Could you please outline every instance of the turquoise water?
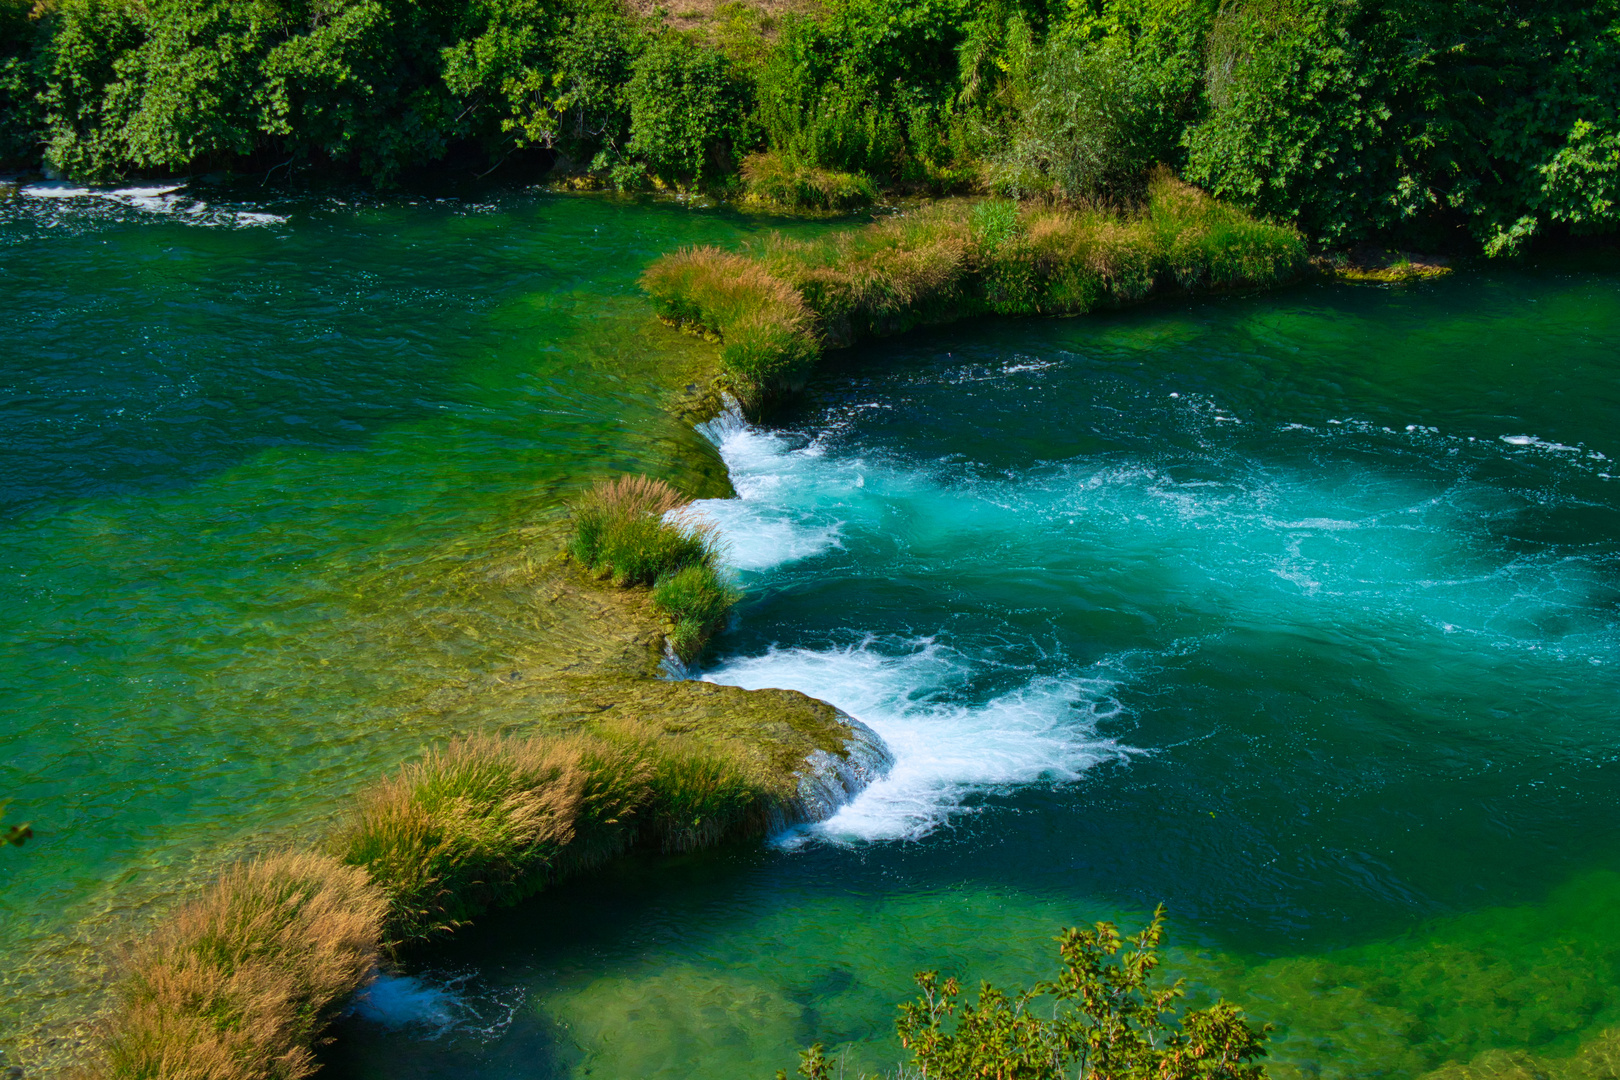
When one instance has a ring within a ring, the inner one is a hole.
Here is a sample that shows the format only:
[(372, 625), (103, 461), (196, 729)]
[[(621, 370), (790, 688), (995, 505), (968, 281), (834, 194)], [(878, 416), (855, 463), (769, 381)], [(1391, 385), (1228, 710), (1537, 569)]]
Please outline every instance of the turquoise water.
[(1059, 925), (1170, 906), (1176, 970), (1277, 1025), (1277, 1075), (1409, 1076), (1500, 1047), (1566, 1057), (1620, 1023), (1620, 834), (1614, 766), (1620, 694), (1620, 272), (1576, 265), (1489, 271), (1399, 290), (1321, 285), (1067, 321), (991, 321), (930, 331), (840, 356), (772, 426), (684, 427), (647, 388), (653, 372), (707, 348), (656, 327), (633, 286), (651, 256), (686, 241), (738, 239), (763, 223), (682, 208), (496, 192), (378, 201), (329, 194), (269, 203), (141, 196), (3, 202), (6, 329), (3, 512), (7, 646), (0, 653), (0, 781), (41, 841), (0, 857), (0, 924), (13, 1014), (49, 1015), (97, 936), (243, 847), (317, 826), (352, 788), (455, 727), (442, 703), (530, 648), (521, 569), (565, 494), (594, 471), (650, 469), (719, 496), (723, 460), (741, 498), (708, 503), (749, 597), (697, 673), (720, 682), (796, 687), (838, 703), (880, 731), (898, 757), (894, 772), (822, 825), (755, 847), (628, 863), (493, 917), (443, 946), (412, 956), (340, 1025), (324, 1076), (769, 1076), (818, 1038), (846, 1056), (849, 1073), (893, 1068), (892, 1012), (919, 967), (1021, 982), (1046, 971)]
[(788, 686), (827, 698), (874, 726), (897, 754), (896, 770), (820, 826), (750, 850), (634, 868), (506, 914), (413, 963), (349, 1024), (331, 1056), (336, 1075), (768, 1076), (813, 1039), (846, 1056), (848, 1072), (890, 1070), (901, 1060), (889, 1025), (918, 968), (1023, 982), (1047, 971), (1058, 926), (1107, 916), (1138, 922), (1161, 900), (1171, 909), (1177, 967), (1202, 993), (1223, 992), (1275, 1025), (1277, 1075), (1411, 1076), (1500, 1047), (1567, 1056), (1620, 1020), (1615, 746), (1620, 697), (1620, 512), (1613, 472), (1620, 407), (1620, 280), (1608, 273), (1547, 270), (1480, 274), (1403, 290), (1322, 286), (1062, 322), (989, 322), (923, 333), (846, 356), (774, 427), (709, 426), (741, 498), (709, 503), (750, 597), (705, 659), (702, 677), (747, 686)]

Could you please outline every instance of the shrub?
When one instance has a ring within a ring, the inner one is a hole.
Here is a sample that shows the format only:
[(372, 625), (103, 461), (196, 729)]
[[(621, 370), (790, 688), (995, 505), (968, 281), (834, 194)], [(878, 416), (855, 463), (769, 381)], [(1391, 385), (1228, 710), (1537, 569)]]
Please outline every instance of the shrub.
[[(1054, 1080), (1073, 1075), (1093, 1080), (1262, 1080), (1265, 1070), (1254, 1061), (1264, 1055), (1269, 1028), (1254, 1029), (1236, 1007), (1224, 1002), (1174, 1018), (1174, 1004), (1186, 995), (1182, 981), (1157, 986), (1153, 976), (1164, 935), (1162, 906), (1148, 927), (1127, 942), (1112, 923), (1100, 922), (1091, 930), (1067, 929), (1058, 938), (1062, 969), (1056, 978), (1011, 995), (983, 982), (975, 1005), (958, 1005), (961, 988), (955, 977), (940, 983), (937, 971), (924, 971), (914, 977), (922, 996), (902, 1006), (895, 1026), (902, 1046), (912, 1051), (919, 1074), (939, 1080), (981, 1080), (985, 1077)], [(804, 1054), (799, 1073), (808, 1080), (828, 1080), (831, 1068), (819, 1044)]]
[(671, 514), (686, 506), (689, 501), (664, 482), (643, 477), (624, 477), (598, 483), (578, 499), (573, 508), (574, 534), (571, 551), (579, 561), (597, 573), (611, 576), (620, 586), (653, 584), (660, 576), (690, 565), (712, 565), (715, 558), (715, 541), (712, 526), (692, 518)]
[(712, 632), (718, 629), (742, 595), (736, 588), (724, 581), (713, 567), (706, 565), (692, 565), (660, 578), (653, 588), (653, 602), (668, 615), (674, 625), (670, 643), (683, 660), (692, 661)]
[(743, 162), (741, 172), (748, 197), (755, 201), (796, 210), (839, 212), (870, 206), (877, 198), (876, 188), (868, 177), (858, 173), (849, 173), (789, 163), (780, 153), (754, 154)]
[(958, 52), (972, 5), (958, 0), (837, 0), (813, 18), (791, 17), (784, 24), (778, 45), (759, 76), (759, 114), (769, 147), (804, 165), (881, 177), (902, 182), (931, 182), (950, 161), (948, 112), (957, 92)]
[(605, 170), (624, 161), (631, 128), (631, 109), (627, 91), (634, 63), (647, 42), (637, 26), (628, 19), (613, 12), (587, 12), (571, 18), (558, 42), (555, 81), (559, 93), (552, 104), (557, 114), (557, 140), (559, 148), (577, 160)]
[(1158, 161), (1164, 148), (1153, 125), (1161, 106), (1127, 58), (1113, 50), (1077, 48), (1068, 41), (1053, 40), (1040, 52), (1032, 84), (1012, 132), (1009, 149), (992, 170), (993, 187), (1016, 197), (1050, 196), (1068, 202), (1138, 194), (1145, 171)]
[(630, 107), (630, 153), (645, 163), (653, 174), (669, 182), (697, 185), (733, 172), (735, 154), (750, 141), (746, 120), (750, 110), (748, 84), (725, 54), (705, 47), (669, 32), (654, 40), (635, 60), (625, 93)]
[(43, 116), (37, 95), (43, 88), (43, 53), (48, 41), (48, 22), (42, 19), (35, 5), (24, 0), (0, 0), (0, 165), (11, 163), (31, 165), (38, 161), (42, 140)]
[(297, 1080), (317, 1068), (309, 1047), (338, 1004), (363, 983), (375, 964), (386, 899), (364, 871), (313, 853), (288, 853), (236, 865), (197, 900), (185, 906), (134, 952), (118, 992), (119, 1002), (103, 1045), (100, 1076), (146, 1080)]

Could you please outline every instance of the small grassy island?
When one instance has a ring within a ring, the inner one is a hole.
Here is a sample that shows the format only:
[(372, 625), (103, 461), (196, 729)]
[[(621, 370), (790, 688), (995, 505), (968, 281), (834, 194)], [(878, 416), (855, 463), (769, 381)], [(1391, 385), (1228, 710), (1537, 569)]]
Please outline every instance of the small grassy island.
[[(545, 182), (563, 189), (678, 195), (760, 214), (817, 218), (816, 235), (764, 233), (734, 250), (700, 245), (664, 252), (643, 271), (648, 315), (716, 342), (712, 383), (691, 390), (711, 414), (725, 392), (759, 416), (800, 389), (825, 352), (919, 327), (981, 316), (1081, 315), (1162, 296), (1263, 289), (1315, 272), (1386, 284), (1442, 275), (1455, 260), (1519, 256), (1534, 244), (1575, 242), (1620, 227), (1620, 5), (1315, 0), (836, 0), (645, 9), (601, 0), (499, 0), (459, 4), (214, 0), (0, 0), (0, 164), (20, 176), (102, 184), (153, 178), (284, 184), (331, 176), (391, 190), (436, 174)], [(129, 953), (89, 1066), (92, 1075), (133, 1080), (294, 1080), (315, 1070), (314, 1047), (337, 1009), (395, 952), (636, 849), (686, 852), (813, 817), (817, 762), (847, 762), (870, 733), (831, 705), (789, 690), (751, 690), (660, 678), (662, 663), (694, 661), (738, 601), (712, 530), (660, 479), (605, 477), (571, 505), (568, 534), (549, 538), (537, 619), (557, 643), (551, 667), (489, 688), (489, 730), (437, 745), (357, 793), (329, 833), (233, 864)], [(1152, 988), (1160, 920), (1127, 944), (1109, 924), (1062, 939), (1063, 974), (1014, 1000), (992, 988), (950, 1025), (960, 987), (925, 976), (900, 1028), (928, 1075), (1049, 1077), (1088, 1061), (1098, 1077), (1253, 1078), (1264, 1037), (1225, 1003), (1169, 1017), (1181, 988)], [(1087, 1005), (1036, 1023), (1019, 1010), (1037, 995)], [(800, 1069), (811, 1080), (830, 1075), (818, 1047)]]
[(721, 340), (721, 360), (731, 388), (748, 404), (756, 406), (801, 383), (823, 349), (978, 315), (1075, 314), (1130, 303), (1162, 291), (1194, 292), (1274, 285), (1294, 279), (1307, 265), (1305, 242), (1293, 228), (1262, 222), (1160, 172), (1149, 180), (1143, 205), (1129, 210), (1068, 209), (1001, 201), (950, 200), (817, 241), (768, 240), (758, 251), (743, 256), (708, 248), (673, 253), (654, 263), (642, 280), (663, 319)]

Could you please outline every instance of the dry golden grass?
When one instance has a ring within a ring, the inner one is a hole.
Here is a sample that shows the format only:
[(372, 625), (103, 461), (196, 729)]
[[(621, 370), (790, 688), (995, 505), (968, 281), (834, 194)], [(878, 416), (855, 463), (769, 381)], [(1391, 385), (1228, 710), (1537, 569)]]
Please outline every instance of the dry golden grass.
[(338, 1003), (361, 985), (376, 963), (386, 898), (364, 871), (316, 853), (284, 853), (234, 866), (199, 899), (185, 906), (131, 955), (117, 1010), (104, 1043), (98, 1076), (134, 1080), (295, 1080), (315, 1071), (311, 1045)]
[(646, 515), (661, 517), (668, 512), (688, 505), (690, 500), (664, 481), (640, 475), (632, 476), (627, 475), (610, 480), (598, 482), (582, 496), (578, 504), (581, 508), (614, 516)]
[(680, 250), (656, 261), (643, 275), (641, 284), (651, 297), (661, 318), (672, 324), (701, 330), (722, 341), (721, 362), (740, 398), (755, 404), (777, 385), (794, 380), (809, 368), (820, 351), (814, 335), (814, 317), (797, 289), (754, 260), (709, 246)]

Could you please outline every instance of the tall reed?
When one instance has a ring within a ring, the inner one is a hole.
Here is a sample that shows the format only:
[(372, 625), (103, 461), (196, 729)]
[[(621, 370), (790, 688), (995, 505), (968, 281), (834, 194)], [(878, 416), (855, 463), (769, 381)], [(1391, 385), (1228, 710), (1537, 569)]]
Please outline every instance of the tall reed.
[(315, 1072), (312, 1043), (340, 1002), (362, 984), (376, 963), (387, 898), (364, 871), (318, 853), (282, 853), (232, 867), (197, 900), (184, 906), (131, 954), (95, 1075), (114, 1080), (295, 1080)]

